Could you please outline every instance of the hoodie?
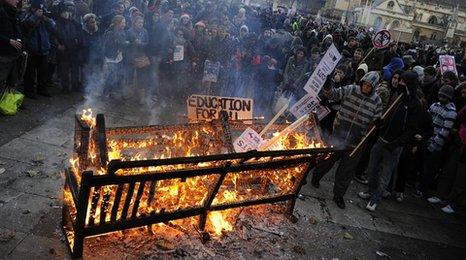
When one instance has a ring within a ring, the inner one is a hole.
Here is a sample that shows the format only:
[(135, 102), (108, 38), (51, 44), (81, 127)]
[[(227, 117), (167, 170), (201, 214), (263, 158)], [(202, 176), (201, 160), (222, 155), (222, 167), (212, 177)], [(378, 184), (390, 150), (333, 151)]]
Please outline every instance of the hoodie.
[(394, 57), (389, 63), (389, 64), (383, 67), (383, 80), (388, 81), (392, 78), (392, 73), (397, 70), (403, 69), (404, 67), (404, 63), (402, 59), (398, 57)]

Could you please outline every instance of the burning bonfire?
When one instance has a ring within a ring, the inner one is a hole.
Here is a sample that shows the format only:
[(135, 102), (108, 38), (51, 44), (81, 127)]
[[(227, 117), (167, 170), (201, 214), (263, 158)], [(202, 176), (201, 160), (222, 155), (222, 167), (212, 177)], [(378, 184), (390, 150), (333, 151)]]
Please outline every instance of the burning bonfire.
[[(66, 180), (64, 194), (63, 223), (68, 243), (74, 257), (81, 257), (84, 237), (144, 226), (152, 232), (166, 232), (165, 226), (200, 234), (201, 238), (220, 237), (227, 232), (234, 230), (237, 216), (247, 206), (260, 216), (266, 207), (275, 207), (292, 215), (295, 200), (308, 172), (319, 161), (328, 157), (334, 150), (326, 147), (321, 139), (313, 118), (306, 117), (300, 124), (284, 125), (246, 125), (241, 122), (233, 122), (224, 117), (210, 122), (181, 125), (106, 128), (103, 115), (94, 116), (89, 108), (76, 117), (74, 154), (66, 171)], [(264, 133), (264, 151), (252, 151), (235, 154), (232, 142), (233, 137), (248, 127), (258, 131), (268, 129)]]

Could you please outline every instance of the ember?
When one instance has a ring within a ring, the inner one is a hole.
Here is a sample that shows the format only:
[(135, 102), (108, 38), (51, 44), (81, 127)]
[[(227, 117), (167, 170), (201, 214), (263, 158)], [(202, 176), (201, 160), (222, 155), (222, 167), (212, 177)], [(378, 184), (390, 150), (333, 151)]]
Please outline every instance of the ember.
[[(153, 224), (174, 226), (183, 231), (200, 230), (203, 238), (208, 234), (219, 237), (226, 232), (232, 231), (237, 217), (243, 207), (258, 205), (256, 211), (260, 215), (260, 208), (272, 203), (292, 215), (294, 202), (310, 168), (335, 150), (325, 148), (313, 120), (306, 117), (300, 124), (270, 126), (265, 141), (269, 151), (252, 151), (244, 153), (232, 153), (231, 134), (246, 129), (245, 124), (223, 120), (186, 125), (106, 128), (103, 115), (94, 116), (89, 108), (80, 116), (76, 116), (74, 157), (70, 159), (70, 167), (66, 173), (64, 217), (64, 228), (74, 257), (81, 257), (84, 237)], [(263, 125), (253, 125), (258, 131)]]

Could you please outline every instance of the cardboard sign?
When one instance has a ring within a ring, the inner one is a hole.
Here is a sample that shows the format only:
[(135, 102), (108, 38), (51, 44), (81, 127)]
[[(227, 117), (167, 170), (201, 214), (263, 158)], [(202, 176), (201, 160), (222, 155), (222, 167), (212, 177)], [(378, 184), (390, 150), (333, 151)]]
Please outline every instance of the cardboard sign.
[(453, 71), (457, 76), (458, 74), (455, 61), (455, 57), (450, 55), (441, 55), (439, 56), (440, 70), (442, 75), (447, 71)]
[(389, 30), (381, 30), (375, 34), (372, 40), (372, 41), (374, 48), (381, 49), (385, 48), (390, 44), (391, 38), (391, 34)]
[(217, 82), (218, 78), (219, 71), (220, 67), (220, 63), (218, 62), (213, 62), (209, 60), (206, 60), (204, 64), (204, 67), (203, 82)]
[(331, 112), (330, 111), (327, 107), (320, 105), (320, 101), (318, 97), (314, 96), (311, 94), (307, 94), (290, 108), (290, 112), (297, 118), (299, 118), (306, 114), (308, 114), (313, 111), (315, 111), (319, 120), (321, 120), (327, 115)]
[[(219, 114), (221, 110), (225, 110), (228, 114), (231, 120), (251, 119), (253, 118), (253, 100), (248, 98), (226, 97), (202, 95), (191, 95), (187, 100), (187, 107), (188, 117), (191, 122), (204, 121), (210, 121), (219, 118)], [(245, 121), (245, 123), (253, 123), (250, 121)]]
[(235, 151), (239, 153), (242, 152), (246, 152), (251, 150), (255, 150), (260, 146), (263, 141), (261, 137), (257, 132), (252, 129), (248, 127), (234, 142), (233, 144)]
[(342, 57), (337, 49), (333, 43), (327, 51), (319, 63), (309, 79), (304, 87), (307, 92), (315, 96), (319, 93), (325, 82), (328, 75), (330, 75)]
[(174, 52), (174, 56), (173, 60), (176, 61), (180, 61), (184, 60), (184, 46), (182, 45), (176, 45), (175, 48)]

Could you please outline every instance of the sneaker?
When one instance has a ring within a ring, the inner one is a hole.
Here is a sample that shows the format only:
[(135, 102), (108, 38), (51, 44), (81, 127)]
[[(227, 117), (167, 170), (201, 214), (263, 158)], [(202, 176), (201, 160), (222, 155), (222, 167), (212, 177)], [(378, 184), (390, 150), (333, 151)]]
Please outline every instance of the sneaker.
[(366, 207), (366, 209), (372, 212), (374, 212), (376, 210), (377, 204), (372, 202), (373, 201), (369, 201), (369, 202)]
[(365, 199), (366, 200), (370, 198), (371, 197), (370, 193), (366, 192), (359, 192), (358, 195), (361, 199)]
[(419, 198), (423, 197), (423, 193), (420, 191), (416, 189), (414, 193), (413, 194), (414, 197)]
[(362, 184), (367, 185), (368, 183), (368, 182), (367, 178), (363, 175), (356, 175), (354, 178), (356, 181)]
[(345, 209), (346, 206), (343, 198), (344, 197), (334, 196), (333, 200), (340, 209)]
[(454, 213), (455, 212), (453, 208), (449, 205), (446, 206), (440, 209), (442, 210), (442, 211), (448, 214)]
[(439, 198), (434, 196), (433, 196), (429, 198), (428, 197), (427, 201), (433, 204), (436, 204), (444, 202)]
[(387, 198), (391, 196), (391, 193), (389, 191), (385, 190), (384, 191), (382, 194), (382, 198)]
[(395, 195), (396, 201), (401, 202), (404, 200), (404, 194), (401, 192), (397, 192)]

